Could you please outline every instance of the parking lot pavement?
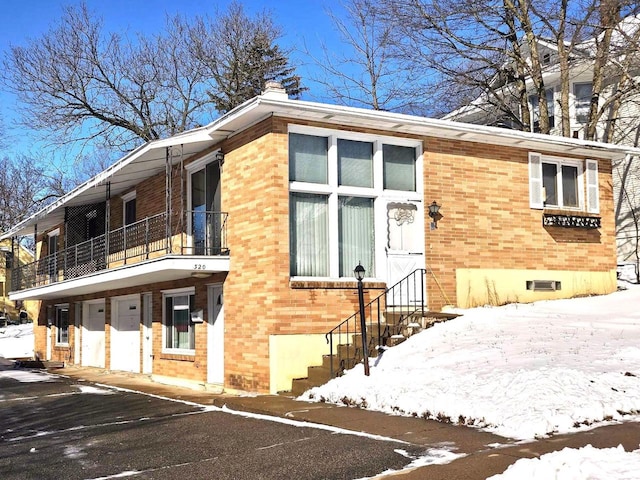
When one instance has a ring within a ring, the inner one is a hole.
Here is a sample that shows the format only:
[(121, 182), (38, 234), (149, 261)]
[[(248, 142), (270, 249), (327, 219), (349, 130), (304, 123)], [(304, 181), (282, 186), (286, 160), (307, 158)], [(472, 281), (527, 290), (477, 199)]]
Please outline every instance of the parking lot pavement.
[(246, 415), (224, 413), (219, 408), (112, 388), (77, 379), (18, 370), (0, 370), (0, 478), (4, 480), (23, 479), (92, 479), (125, 476), (159, 479), (190, 478), (242, 479), (317, 478), (351, 479), (369, 477), (390, 469), (400, 469), (412, 460), (408, 457), (422, 455), (420, 448), (399, 442), (347, 434), (309, 426), (296, 426), (295, 422), (267, 421)]

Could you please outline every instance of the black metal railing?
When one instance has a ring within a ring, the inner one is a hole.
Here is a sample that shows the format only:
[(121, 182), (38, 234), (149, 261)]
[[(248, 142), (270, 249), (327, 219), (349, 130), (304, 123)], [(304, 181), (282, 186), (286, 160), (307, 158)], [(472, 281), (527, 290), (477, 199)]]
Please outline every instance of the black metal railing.
[[(387, 289), (376, 298), (364, 306), (368, 355), (376, 356), (381, 347), (387, 346), (394, 335), (398, 335), (408, 321), (416, 316), (425, 316), (425, 269), (417, 269), (394, 285)], [(360, 312), (358, 311), (335, 327), (325, 335), (329, 347), (330, 371), (332, 378), (341, 374), (344, 370), (352, 367), (363, 358), (363, 347), (361, 339)]]
[(228, 254), (227, 241), (227, 214), (222, 214), (215, 212), (200, 210), (193, 210), (187, 212), (190, 221), (189, 226), (192, 233), (192, 243), (187, 247), (182, 247), (189, 249), (190, 254), (197, 255), (215, 255)]
[[(230, 252), (226, 243), (227, 213), (202, 211), (203, 212), (188, 212), (184, 217), (189, 220), (180, 224), (187, 225), (187, 229), (180, 227), (179, 241), (175, 241), (175, 235), (168, 235), (167, 217), (165, 212), (111, 231), (41, 258), (33, 262), (13, 269), (12, 273), (13, 289), (17, 291), (59, 282), (88, 275), (92, 273), (146, 260), (153, 254), (160, 252), (182, 255), (226, 255)], [(202, 240), (195, 230), (196, 225), (202, 226), (203, 230)], [(192, 232), (187, 236), (183, 235), (188, 231)]]

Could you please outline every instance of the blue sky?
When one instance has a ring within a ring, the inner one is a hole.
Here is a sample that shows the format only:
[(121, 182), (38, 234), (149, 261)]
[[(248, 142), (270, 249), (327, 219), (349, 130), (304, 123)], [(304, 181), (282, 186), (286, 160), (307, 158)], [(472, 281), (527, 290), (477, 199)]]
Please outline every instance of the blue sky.
[[(89, 9), (104, 20), (106, 31), (151, 33), (163, 27), (166, 15), (183, 14), (187, 16), (213, 14), (217, 5), (220, 10), (225, 10), (230, 0), (86, 0)], [(280, 42), (283, 47), (302, 50), (306, 47), (317, 54), (321, 40), (334, 45), (336, 35), (326, 11), (327, 5), (337, 9), (338, 1), (331, 2), (307, 0), (275, 0), (271, 2), (244, 0), (243, 4), (250, 14), (266, 9), (271, 12), (276, 23), (282, 27), (284, 35)], [(20, 45), (43, 34), (55, 24), (61, 15), (65, 5), (79, 4), (79, 0), (2, 0), (0, 6), (3, 27), (0, 31), (0, 54), (4, 55), (10, 44)], [(28, 144), (29, 139), (16, 140), (16, 129), (12, 128), (11, 121), (18, 106), (13, 98), (0, 88), (0, 110), (6, 133), (12, 137), (14, 146)], [(303, 78), (304, 84), (311, 89), (304, 95), (308, 99), (318, 99), (323, 95), (308, 79), (311, 66), (306, 58), (298, 51), (294, 51), (290, 57), (298, 66), (298, 72)], [(15, 150), (5, 141), (5, 152)], [(20, 131), (21, 136), (26, 132)]]

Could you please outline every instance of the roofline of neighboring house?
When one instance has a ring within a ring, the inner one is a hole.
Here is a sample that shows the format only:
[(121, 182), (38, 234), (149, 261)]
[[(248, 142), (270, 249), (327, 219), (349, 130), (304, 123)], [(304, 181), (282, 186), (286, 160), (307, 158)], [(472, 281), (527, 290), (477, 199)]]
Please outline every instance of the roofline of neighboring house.
[(204, 141), (212, 143), (225, 139), (245, 130), (257, 122), (272, 115), (294, 119), (298, 118), (332, 124), (367, 128), (400, 133), (518, 147), (533, 150), (587, 156), (591, 155), (612, 160), (629, 155), (640, 155), (640, 149), (621, 146), (479, 125), (473, 125), (448, 120), (434, 119), (390, 112), (288, 99), (286, 94), (266, 93), (249, 100), (207, 125), (164, 139), (149, 142), (135, 149), (103, 171), (0, 235), (0, 240), (14, 236), (19, 232), (36, 223), (40, 219), (65, 206), (71, 200), (92, 188), (103, 184), (116, 172), (151, 150)]

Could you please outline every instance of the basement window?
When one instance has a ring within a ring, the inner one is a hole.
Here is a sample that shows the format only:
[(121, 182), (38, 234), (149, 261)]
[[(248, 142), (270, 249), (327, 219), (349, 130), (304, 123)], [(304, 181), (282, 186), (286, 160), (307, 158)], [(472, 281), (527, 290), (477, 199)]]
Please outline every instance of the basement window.
[(536, 291), (554, 291), (561, 290), (561, 281), (543, 280), (532, 280), (530, 281), (526, 281), (526, 289)]

